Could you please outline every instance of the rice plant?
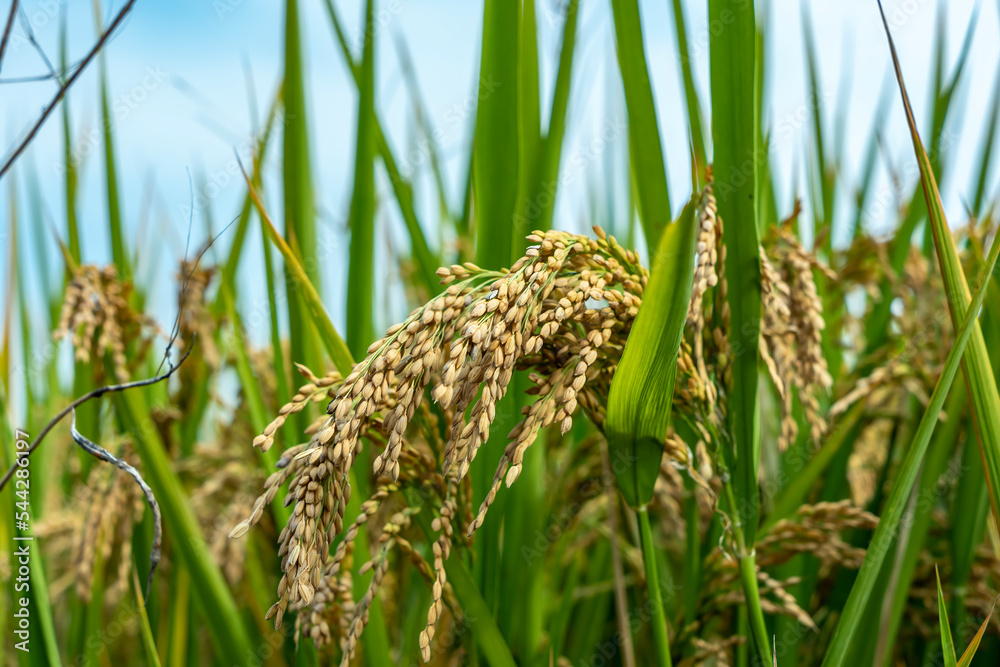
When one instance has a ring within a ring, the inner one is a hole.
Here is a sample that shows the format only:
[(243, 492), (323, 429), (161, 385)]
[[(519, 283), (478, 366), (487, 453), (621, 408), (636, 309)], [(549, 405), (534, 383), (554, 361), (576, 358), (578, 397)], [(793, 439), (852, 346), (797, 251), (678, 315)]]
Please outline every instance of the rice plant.
[[(771, 162), (767, 81), (783, 63), (763, 61), (773, 40), (769, 3), (733, 0), (669, 4), (689, 147), (665, 142), (647, 35), (658, 30), (635, 0), (612, 0), (606, 8), (617, 58), (609, 65), (627, 118), (624, 196), (611, 178), (595, 180), (586, 224), (560, 219), (558, 201), (577, 89), (596, 86), (579, 44), (592, 2), (557, 3), (555, 70), (544, 77), (539, 35), (554, 3), (484, 1), (474, 110), (466, 114), (458, 189), (441, 166), (446, 153), (427, 117), (422, 87), (402, 36), (395, 36), (413, 130), (426, 148), (426, 182), (415, 174), (385, 119), (378, 60), (385, 55), (384, 0), (355, 3), (363, 24), (356, 35), (341, 18), (345, 3), (325, 0), (318, 15), (357, 95), (343, 291), (330, 294), (316, 163), (304, 27), (315, 7), (284, 2), (280, 79), (248, 156), (237, 156), (240, 207), (223, 212), (213, 203), (176, 223), (186, 247), (173, 262), (169, 318), (159, 316), (144, 269), (151, 259), (129, 225), (104, 52), (136, 3), (96, 14), (99, 32), (79, 60), (69, 53), (71, 23), (60, 21), (58, 70), (45, 58), (57, 95), (0, 162), (8, 220), (0, 382), (0, 543), (0, 663), (14, 665), (594, 665), (995, 664), (1000, 657), (1000, 618), (993, 613), (1000, 587), (1000, 351), (1000, 234), (991, 167), (999, 94), (993, 94), (966, 209), (945, 210), (951, 164), (946, 148), (977, 18), (950, 69), (943, 37), (935, 48), (928, 124), (906, 90), (917, 75), (896, 53), (893, 22), (883, 14), (885, 68), (893, 73), (859, 170), (848, 168), (841, 127), (829, 132), (821, 112), (850, 106), (821, 96), (818, 40), (806, 8), (802, 27), (811, 111), (805, 195), (787, 205), (774, 193), (797, 190)], [(34, 137), (96, 59), (108, 264), (93, 261), (79, 241), (95, 237), (78, 195), (77, 122), (63, 105), (58, 139), (65, 161), (57, 201), (47, 201), (32, 159)], [(890, 208), (891, 232), (875, 234), (866, 224), (884, 152), (884, 115), (898, 99), (915, 169), (889, 174), (902, 198)], [(44, 57), (23, 8), (11, 2), (0, 52), (20, 33)], [(409, 314), (382, 331), (386, 281), (398, 283)], [(388, 210), (407, 234), (381, 263)], [(671, 191), (667, 162), (690, 164), (690, 190)], [(263, 300), (249, 297), (240, 266), (267, 284)], [(704, 12), (708, 33), (692, 34), (691, 12)], [(343, 338), (330, 313), (346, 311)]]

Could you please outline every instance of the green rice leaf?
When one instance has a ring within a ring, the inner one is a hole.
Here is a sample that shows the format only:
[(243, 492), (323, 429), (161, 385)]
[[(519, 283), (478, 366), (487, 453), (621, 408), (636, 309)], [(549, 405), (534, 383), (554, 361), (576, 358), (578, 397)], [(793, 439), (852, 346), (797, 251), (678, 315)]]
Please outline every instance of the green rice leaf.
[[(73, 152), (73, 143), (71, 129), (68, 99), (64, 99), (61, 110), (62, 120), (65, 208), (69, 249), (75, 262), (79, 264), (81, 259), (79, 234), (76, 210), (76, 198), (78, 174), (76, 157)], [(68, 67), (67, 42), (65, 12), (60, 17), (60, 67), (62, 71), (67, 71)], [(65, 97), (68, 98), (68, 91)]]
[(618, 485), (627, 503), (634, 508), (640, 508), (650, 501), (659, 471), (670, 418), (677, 359), (692, 288), (697, 232), (694, 202), (686, 205), (677, 221), (670, 225), (661, 236), (642, 303), (610, 387), (605, 428), (611, 460), (625, 463), (614, 468)]
[[(221, 278), (220, 282), (235, 285), (236, 275), (241, 258), (253, 206), (249, 192), (244, 198), (233, 239), (226, 261), (223, 265)], [(261, 163), (264, 161), (281, 100), (283, 86), (279, 86), (278, 91), (271, 105), (264, 128), (255, 146), (253, 181), (257, 181)], [(215, 307), (216, 312), (221, 312), (224, 308), (224, 294), (221, 290), (216, 298)]]
[[(873, 612), (877, 615), (872, 621), (882, 639), (880, 643), (887, 651), (893, 646), (910, 601), (910, 590), (921, 554), (926, 554), (925, 545), (932, 523), (932, 511), (922, 511), (920, 506), (908, 521), (909, 528), (905, 535), (907, 539), (897, 544), (895, 556), (883, 563), (883, 577), (889, 584), (887, 589), (891, 599), (887, 620), (884, 613), (879, 619), (878, 614), (882, 612), (883, 602), (876, 597), (869, 605), (868, 613), (872, 613), (872, 606), (880, 607)], [(946, 420), (936, 428), (929, 446), (914, 496), (917, 503), (933, 498), (938, 489), (952, 482), (949, 460), (961, 435), (961, 429), (967, 422), (964, 408), (968, 401), (964, 384), (958, 383), (953, 385), (945, 403)], [(970, 482), (971, 470), (958, 486), (962, 487)], [(955, 580), (952, 574), (952, 590), (955, 591)], [(981, 465), (976, 461), (976, 469), (981, 472)], [(884, 664), (884, 660), (879, 660), (875, 664)], [(959, 517), (953, 517), (955, 523)]]
[[(966, 31), (954, 72), (948, 81), (944, 81), (944, 55), (946, 48), (946, 23), (947, 13), (944, 5), (939, 5), (940, 14), (937, 23), (938, 34), (936, 38), (936, 45), (933, 96), (933, 111), (928, 160), (935, 177), (940, 179), (947, 154), (952, 142), (944, 140), (946, 136), (944, 130), (953, 98), (966, 65), (977, 22), (978, 8), (975, 8)], [(926, 227), (923, 239), (923, 250), (927, 258), (931, 256), (934, 246), (933, 236)]]
[(973, 639), (961, 657), (958, 662), (958, 667), (970, 667), (973, 659), (976, 653), (987, 628), (988, 628), (992, 615), (996, 605), (997, 599), (995, 598), (987, 615)]
[(980, 142), (982, 146), (982, 150), (977, 171), (977, 177), (972, 205), (972, 214), (978, 218), (982, 215), (985, 200), (987, 183), (994, 146), (996, 139), (998, 120), (1000, 113), (1000, 69), (995, 80), (989, 110), (986, 131)]
[(702, 107), (698, 92), (694, 82), (691, 63), (691, 57), (687, 40), (687, 29), (682, 0), (673, 0), (672, 7), (678, 54), (678, 59), (680, 63), (687, 111), (687, 117), (694, 154), (694, 172), (700, 176), (707, 164), (706, 157), (706, 149), (703, 125)]
[[(294, 252), (299, 266), (303, 268), (310, 284), (319, 288), (319, 265), (315, 257), (316, 242), (314, 201), (308, 130), (308, 107), (306, 103), (298, 0), (288, 0), (285, 5), (284, 76), (283, 94), (284, 120), (282, 168), (285, 233), (288, 238), (288, 245)], [(297, 278), (286, 266), (286, 288), (288, 296), (289, 334), (292, 360), (313, 364), (317, 353), (314, 337), (296, 290)], [(303, 413), (296, 420), (302, 430), (306, 427), (307, 418)]]
[(531, 228), (546, 230), (551, 227), (557, 192), (563, 142), (566, 128), (568, 104), (571, 85), (578, 20), (578, 10), (579, 0), (570, 0), (566, 6), (558, 70), (551, 103), (551, 111), (546, 135), (542, 141), (539, 158), (539, 174), (529, 205), (534, 205), (538, 210)]
[(100, 78), (101, 112), (104, 131), (103, 133), (107, 215), (114, 263), (121, 277), (126, 280), (132, 279), (131, 264), (126, 248), (122, 223), (120, 197), (118, 189), (118, 177), (115, 159), (113, 124), (111, 118), (109, 97), (107, 87), (107, 76), (105, 62), (101, 53)]
[[(956, 340), (947, 356), (942, 373), (920, 422), (913, 440), (902, 461), (877, 527), (830, 644), (823, 665), (831, 667), (844, 665), (865, 608), (878, 579), (882, 565), (896, 538), (900, 522), (947, 394), (958, 371), (964, 351), (978, 325), (976, 317), (983, 303), (1000, 250), (1000, 235), (996, 235), (970, 307), (966, 311), (962, 326), (958, 329)], [(919, 148), (919, 140), (914, 133), (915, 143)]]
[[(440, 263), (438, 257), (430, 250), (416, 212), (413, 201), (413, 190), (409, 181), (402, 175), (390, 146), (382, 130), (377, 111), (374, 111), (374, 126), (376, 147), (385, 167), (410, 239), (411, 251), (419, 269), (418, 274), (429, 294), (435, 294), (440, 290), (439, 281), (435, 272)], [(356, 85), (361, 86), (361, 66), (353, 59), (342, 24), (331, 0), (323, 0), (342, 54), (350, 69)]]
[(265, 233), (280, 251), (284, 259), (289, 285), (293, 293), (298, 293), (306, 305), (310, 317), (320, 335), (321, 341), (338, 371), (346, 376), (353, 368), (353, 361), (348, 347), (337, 331), (325, 310), (321, 298), (289, 245), (274, 226), (248, 177), (244, 174), (251, 196), (261, 218)]
[[(497, 269), (511, 265), (514, 248), (512, 226), (518, 206), (521, 166), (520, 149), (521, 145), (518, 70), (521, 3), (508, 0), (484, 0), (482, 45), (472, 169), (476, 251), (475, 264), (488, 269)], [(487, 522), (477, 536), (475, 547), (476, 580), (489, 607), (496, 610), (501, 599), (502, 547), (500, 522)], [(473, 502), (477, 503), (488, 494), (494, 471), (506, 444), (505, 434), (495, 429), (479, 463), (470, 470)], [(514, 424), (519, 418), (513, 390), (496, 405), (496, 421)], [(494, 512), (504, 513), (506, 494), (499, 498)]]
[[(921, 174), (921, 180), (939, 265), (947, 294), (952, 323), (957, 331), (969, 307), (970, 293), (952, 233), (945, 216), (932, 163), (921, 142), (909, 102), (898, 59), (890, 35), (889, 41), (898, 82), (903, 100), (914, 148)], [(980, 324), (977, 319), (973, 325), (969, 347), (969, 356), (961, 365), (969, 391), (978, 442), (983, 459), (994, 515), (1000, 517), (1000, 424), (1000, 396)]]
[(347, 297), (346, 337), (348, 346), (354, 356), (360, 358), (374, 338), (373, 312), (374, 282), (374, 121), (374, 33), (372, 0), (365, 2), (364, 43), (358, 82), (359, 92), (353, 196), (351, 202), (349, 263)]
[(517, 158), (518, 162), (518, 177), (517, 214), (512, 219), (511, 257), (506, 261), (511, 262), (520, 255), (525, 243), (525, 236), (532, 231), (529, 227), (533, 202), (530, 198), (534, 192), (539, 175), (539, 157), (541, 144), (537, 30), (534, 0), (522, 0), (518, 18), (517, 97), (518, 120), (517, 124), (518, 140)]
[(650, 254), (658, 245), (660, 235), (671, 218), (671, 209), (665, 164), (654, 99), (643, 45), (642, 28), (637, 0), (612, 0), (617, 52), (629, 121), (629, 143), (632, 173), (637, 194), (637, 207)]
[(140, 636), (149, 667), (160, 667), (160, 661), (148, 616), (136, 565), (133, 558), (132, 568), (131, 587), (133, 591), (133, 602), (137, 610), (139, 630)]
[(802, 3), (802, 20), (805, 45), (810, 108), (812, 115), (812, 146), (811, 155), (813, 159), (812, 167), (814, 180), (814, 189), (820, 197), (812, 203), (814, 219), (814, 233), (823, 239), (823, 247), (828, 253), (831, 249), (832, 227), (834, 212), (834, 175), (827, 161), (827, 146), (822, 115), (822, 111), (826, 104), (821, 98), (821, 84), (818, 71), (818, 60), (808, 3)]
[(942, 648), (945, 667), (956, 667), (957, 661), (954, 645), (947, 615), (947, 608), (941, 586), (939, 571), (936, 565), (935, 570), (937, 593), (938, 611)]
[(114, 402), (124, 430), (133, 437), (142, 463), (142, 471), (162, 509), (165, 533), (173, 536), (172, 542), (179, 556), (179, 561), (191, 576), (194, 590), (204, 612), (204, 618), (216, 650), (228, 662), (238, 664), (253, 653), (249, 636), (235, 601), (221, 571), (210, 553), (194, 511), (165, 451), (163, 443), (149, 420), (150, 409), (141, 391), (127, 391), (114, 394)]
[(518, 67), (519, 5), (505, 0), (485, 0), (479, 98), (477, 114), (473, 168), (477, 250), (476, 263), (485, 268), (498, 268), (509, 265), (512, 251), (511, 221), (515, 212), (519, 181), (519, 150)]
[(402, 75), (409, 92), (416, 122), (426, 146), (428, 160), (431, 170), (438, 199), (439, 213), (443, 219), (454, 219), (449, 205), (444, 174), (441, 162), (436, 129), (432, 127), (429, 121), (427, 108), (422, 96), (412, 57), (404, 37), (399, 33), (396, 40), (396, 46), (400, 61)]
[(741, 510), (738, 519), (744, 528), (748, 548), (753, 544), (757, 526), (758, 507), (757, 474), (759, 456), (758, 363), (759, 318), (761, 313), (759, 243), (755, 201), (757, 167), (754, 92), (755, 22), (753, 5), (739, 0), (710, 0), (709, 19), (729, 26), (722, 35), (711, 35), (712, 130), (714, 150), (714, 189), (720, 218), (723, 222), (723, 242), (726, 248), (725, 273), (729, 276), (727, 298), (730, 310), (730, 344), (733, 354), (728, 416), (731, 445), (723, 448), (729, 457), (729, 464), (735, 475), (735, 487)]

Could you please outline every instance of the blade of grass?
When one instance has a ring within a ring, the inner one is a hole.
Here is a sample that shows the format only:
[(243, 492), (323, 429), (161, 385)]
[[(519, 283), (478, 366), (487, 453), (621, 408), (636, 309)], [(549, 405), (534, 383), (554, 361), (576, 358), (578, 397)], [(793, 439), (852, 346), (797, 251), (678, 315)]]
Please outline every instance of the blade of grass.
[(810, 110), (812, 114), (812, 149), (810, 153), (814, 159), (812, 167), (818, 188), (819, 200), (813, 202), (814, 232), (817, 238), (822, 237), (824, 250), (829, 254), (831, 247), (834, 200), (834, 186), (832, 170), (827, 160), (827, 143), (824, 131), (822, 112), (825, 107), (818, 70), (818, 59), (808, 3), (801, 3), (802, 30), (805, 44)]
[(133, 390), (114, 394), (114, 404), (124, 432), (132, 436), (142, 463), (143, 474), (153, 491), (162, 510), (166, 531), (175, 537), (172, 541), (182, 565), (191, 575), (194, 590), (204, 612), (204, 618), (216, 651), (228, 661), (239, 663), (252, 653), (251, 643), (240, 613), (221, 571), (209, 552), (193, 509), (179, 480), (176, 475), (155, 427), (149, 419), (150, 410), (141, 392)]
[[(542, 438), (538, 448), (525, 454), (524, 467), (519, 484), (508, 491), (504, 512), (500, 577), (505, 584), (499, 588), (498, 620), (512, 650), (524, 663), (542, 659), (537, 654), (542, 644), (545, 623), (544, 558), (524, 559), (525, 548), (531, 549), (547, 527), (545, 514), (537, 509), (545, 505), (546, 485), (546, 439)], [(543, 204), (554, 204), (555, 182), (544, 183), (548, 148), (552, 148), (541, 134), (537, 20), (534, 0), (524, 0), (519, 13), (517, 106), (518, 110), (518, 208), (511, 220), (511, 255), (507, 261), (511, 264), (523, 254), (526, 244), (525, 235), (542, 226), (538, 224)], [(512, 377), (509, 409), (516, 417), (532, 399), (526, 393), (531, 384), (526, 374), (519, 372)], [(556, 160), (561, 146), (555, 146)], [(553, 107), (553, 114), (561, 112)], [(553, 169), (558, 173), (558, 162)]]
[(104, 157), (107, 211), (113, 261), (122, 279), (127, 280), (132, 279), (131, 263), (126, 247), (122, 225), (120, 197), (118, 187), (118, 178), (114, 147), (114, 136), (107, 85), (107, 73), (103, 52), (100, 57), (100, 85), (101, 109), (103, 128)]
[[(61, 289), (58, 293), (51, 280), (51, 264), (48, 251), (46, 234), (36, 232), (30, 235), (32, 242), (32, 254), (28, 255), (37, 267), (40, 274), (39, 285), (43, 298), (42, 309), (45, 332), (50, 332), (57, 325), (61, 308)], [(32, 153), (25, 157), (26, 185), (29, 213), (28, 219), (33, 229), (42, 230), (46, 225), (46, 217), (45, 204), (39, 177)], [(63, 281), (57, 281), (61, 288)]]
[(908, 527), (906, 539), (897, 540), (896, 554), (883, 565), (883, 579), (889, 582), (885, 601), (878, 601), (878, 595), (869, 605), (871, 627), (877, 628), (878, 643), (881, 649), (875, 664), (891, 665), (891, 652), (909, 602), (910, 592), (920, 555), (925, 552), (925, 545), (931, 526), (931, 515), (942, 489), (956, 483), (948, 463), (966, 422), (964, 409), (968, 400), (964, 385), (958, 384), (953, 386), (945, 402), (946, 420), (936, 429), (931, 441), (906, 521)]
[(550, 107), (550, 115), (546, 134), (541, 144), (539, 177), (529, 203), (537, 207), (539, 211), (533, 228), (546, 230), (551, 227), (558, 185), (562, 151), (566, 127), (568, 103), (571, 86), (578, 19), (578, 10), (579, 0), (569, 0), (565, 12), (558, 69)]
[[(956, 330), (963, 319), (970, 302), (970, 293), (952, 234), (946, 219), (931, 161), (921, 143), (893, 43), (886, 24), (886, 31), (914, 148), (920, 169), (925, 201), (929, 214), (939, 266), (945, 285), (952, 322)], [(1000, 439), (1000, 396), (979, 322), (976, 320), (972, 330), (969, 356), (961, 365), (972, 405), (972, 412), (995, 518), (1000, 518)]]
[[(509, 490), (503, 511), (503, 538), (500, 545), (500, 579), (504, 584), (498, 588), (497, 618), (501, 629), (513, 653), (526, 663), (534, 661), (542, 643), (545, 605), (543, 588), (544, 558), (524, 559), (524, 548), (531, 549), (537, 538), (546, 528), (545, 515), (537, 509), (544, 506), (546, 450), (544, 437), (539, 448), (525, 453), (524, 468), (519, 484)], [(517, 129), (518, 135), (517, 208), (511, 218), (511, 255), (504, 264), (510, 265), (523, 254), (526, 244), (525, 236), (535, 227), (533, 218), (539, 211), (531, 198), (538, 188), (541, 177), (543, 141), (541, 134), (537, 20), (534, 0), (523, 0), (518, 13), (517, 60)], [(516, 417), (531, 400), (526, 393), (531, 383), (525, 373), (517, 372), (511, 379), (507, 409)]]
[(709, 20), (721, 20), (724, 13), (733, 20), (725, 35), (713, 36), (711, 47), (712, 92), (715, 195), (717, 199), (719, 216), (724, 222), (723, 241), (726, 247), (725, 270), (729, 277), (727, 298), (731, 312), (732, 386), (729, 418), (736, 483), (740, 501), (747, 502), (746, 512), (738, 518), (746, 528), (747, 541), (752, 544), (756, 528), (758, 507), (756, 477), (759, 454), (757, 380), (758, 320), (760, 316), (760, 286), (759, 243), (753, 202), (755, 169), (754, 138), (754, 14), (752, 4), (730, 0), (715, 0), (709, 4)]
[(722, 446), (727, 465), (734, 473), (735, 490), (727, 482), (726, 493), (732, 518), (749, 621), (758, 655), (764, 663), (771, 664), (771, 647), (764, 622), (757, 586), (754, 549), (759, 509), (757, 474), (760, 453), (757, 358), (761, 301), (758, 227), (755, 201), (758, 165), (756, 129), (758, 125), (755, 90), (756, 27), (754, 5), (740, 0), (709, 0), (709, 24), (728, 25), (727, 30), (713, 32), (710, 39), (710, 60), (715, 191), (719, 217), (724, 222), (723, 241), (726, 248), (725, 273), (729, 276), (727, 298), (730, 311), (730, 341), (732, 373), (728, 419), (729, 443)]
[[(974, 440), (975, 426), (970, 415), (966, 431), (968, 435), (962, 454), (963, 482), (957, 486), (952, 507), (951, 538), (952, 565), (950, 575), (953, 594), (953, 621), (956, 627), (964, 627), (966, 621), (965, 596), (973, 562), (987, 525), (990, 511), (989, 493), (978, 445)], [(1000, 340), (1000, 284), (995, 281), (987, 295), (980, 323), (985, 340)], [(983, 261), (983, 250), (978, 241), (971, 239), (967, 247), (972, 260), (968, 266), (971, 271), (980, 271)], [(992, 355), (994, 377), (1000, 376), (1000, 355)]]
[(642, 28), (637, 0), (611, 0), (614, 22), (618, 62), (623, 85), (628, 115), (631, 162), (637, 194), (637, 205), (648, 249), (658, 247), (660, 234), (671, 219), (671, 209), (665, 164), (654, 99), (643, 44)]
[(958, 667), (970, 667), (973, 659), (976, 653), (987, 628), (988, 628), (992, 615), (996, 605), (997, 599), (994, 599), (989, 612), (980, 627), (973, 639), (961, 657), (958, 662)]
[(374, 32), (372, 0), (367, 0), (362, 28), (364, 43), (357, 88), (359, 92), (357, 121), (354, 184), (350, 216), (350, 242), (347, 301), (346, 338), (348, 347), (356, 358), (361, 358), (374, 337), (373, 310), (374, 284), (374, 130)]
[[(440, 263), (439, 258), (430, 250), (413, 204), (413, 190), (411, 185), (401, 172), (383, 131), (376, 109), (374, 117), (374, 126), (376, 147), (383, 162), (410, 239), (412, 253), (419, 269), (418, 274), (429, 294), (434, 296), (440, 289), (439, 280), (435, 272)], [(343, 57), (350, 69), (356, 85), (360, 86), (361, 76), (360, 65), (354, 61), (339, 17), (331, 0), (323, 0)]]
[(944, 667), (957, 667), (957, 659), (947, 615), (947, 608), (941, 586), (939, 571), (935, 564), (935, 570), (940, 631), (944, 662)]
[[(519, 168), (519, 132), (518, 79), (519, 5), (501, 0), (485, 0), (479, 98), (477, 113), (474, 161), (473, 166), (477, 253), (477, 264), (485, 268), (499, 268), (508, 264), (512, 255), (512, 238), (510, 222), (516, 209)], [(487, 92), (493, 85), (495, 90)]]
[(673, 0), (672, 5), (675, 33), (677, 42), (678, 58), (680, 65), (687, 112), (687, 120), (694, 152), (694, 162), (693, 169), (696, 174), (702, 174), (707, 163), (705, 139), (702, 127), (703, 122), (702, 107), (693, 76), (691, 64), (691, 58), (687, 38), (686, 20), (681, 0)]
[[(944, 163), (941, 156), (954, 141), (956, 134), (945, 136), (944, 127), (954, 99), (953, 92), (958, 85), (970, 44), (970, 38), (967, 34), (956, 70), (949, 85), (943, 87), (943, 92), (935, 92), (931, 129), (929, 159), (936, 178), (941, 176)], [(909, 199), (905, 217), (892, 242), (889, 251), (890, 263), (895, 275), (901, 275), (912, 242), (912, 238), (920, 223), (927, 218), (927, 205), (925, 197), (921, 196), (922, 183), (917, 183)], [(866, 324), (866, 351), (871, 352), (884, 345), (888, 335), (888, 327), (891, 320), (891, 307), (894, 297), (892, 281), (887, 279), (880, 287), (882, 297)]]
[[(606, 592), (594, 593), (588, 598), (584, 598), (583, 603), (577, 605), (577, 611), (571, 623), (571, 634), (567, 642), (568, 656), (572, 665), (595, 663), (603, 642), (604, 628), (613, 606), (612, 593), (610, 587)], [(609, 581), (612, 577), (611, 547), (609, 540), (600, 540), (588, 554), (587, 570), (584, 576), (583, 588), (594, 588), (601, 583)]]
[(399, 33), (396, 40), (396, 48), (399, 55), (402, 74), (410, 96), (416, 122), (422, 136), (423, 144), (427, 152), (438, 200), (439, 214), (442, 219), (453, 220), (454, 218), (449, 205), (443, 169), (442, 169), (436, 132), (429, 122), (427, 109), (422, 96), (412, 57), (404, 37)]
[(985, 134), (980, 141), (982, 148), (980, 155), (972, 206), (973, 215), (978, 218), (982, 215), (986, 191), (986, 182), (990, 173), (991, 159), (996, 138), (998, 119), (1000, 115), (1000, 69), (994, 82)]
[(165, 659), (168, 667), (185, 667), (186, 649), (188, 645), (188, 634), (190, 603), (190, 577), (185, 570), (179, 568), (171, 573), (172, 579), (168, 630), (167, 635), (167, 646)]
[(644, 505), (637, 510), (641, 539), (644, 569), (651, 616), (650, 622), (658, 659), (656, 663), (665, 667), (671, 667), (672, 663), (665, 615), (653, 542), (647, 507)]
[(619, 463), (614, 468), (616, 480), (626, 502), (638, 512), (642, 550), (651, 615), (650, 623), (656, 648), (657, 664), (670, 666), (671, 660), (667, 629), (646, 505), (652, 498), (663, 455), (663, 445), (669, 428), (678, 354), (686, 320), (693, 279), (697, 224), (692, 201), (686, 205), (678, 220), (667, 228), (661, 236), (642, 303), (609, 390), (605, 428), (610, 458)]
[[(66, 102), (61, 106), (63, 145), (65, 211), (69, 249), (75, 262), (79, 264), (81, 260), (81, 252), (76, 210), (76, 198), (78, 174), (76, 157), (73, 151), (73, 146), (68, 99), (68, 92)], [(68, 71), (67, 50), (66, 19), (64, 10), (60, 17), (60, 65), (61, 71)]]
[(759, 162), (757, 173), (757, 226), (760, 234), (770, 225), (775, 224), (780, 220), (778, 215), (773, 178), (769, 159), (771, 137), (765, 126), (766, 76), (767, 71), (766, 64), (767, 45), (766, 40), (770, 14), (770, 3), (765, 3), (762, 17), (757, 25), (755, 33), (755, 82), (756, 138)]
[[(248, 193), (244, 198), (230, 248), (228, 256), (223, 266), (220, 282), (226, 284), (235, 285), (237, 271), (241, 257), (253, 207), (254, 206)], [(283, 85), (280, 85), (272, 103), (262, 133), (256, 142), (254, 160), (255, 181), (259, 172), (259, 164), (263, 163), (267, 152), (283, 94)], [(215, 308), (216, 312), (221, 312), (225, 307), (223, 295), (221, 291), (216, 298)]]
[[(950, 511), (952, 524), (949, 539), (952, 564), (951, 571), (951, 582), (953, 594), (952, 614), (955, 627), (962, 628), (966, 620), (966, 613), (964, 601), (977, 549), (982, 544), (989, 517), (990, 508), (988, 491), (977, 443), (971, 437), (967, 437), (963, 448), (960, 470), (965, 471), (961, 484), (957, 485)], [(970, 436), (974, 433), (971, 416), (967, 416), (966, 433)]]
[(140, 638), (143, 646), (148, 664), (152, 667), (160, 667), (160, 661), (148, 616), (136, 567), (133, 560), (131, 583), (134, 596), (133, 602), (137, 609)]
[[(520, 179), (520, 156), (518, 66), (520, 30), (520, 4), (506, 0), (485, 0), (472, 173), (475, 224), (476, 264), (486, 269), (496, 269), (510, 265), (514, 247), (511, 223), (517, 210)], [(500, 590), (502, 559), (501, 523), (495, 521), (484, 524), (475, 544), (475, 575), (486, 602), (495, 614), (501, 597)], [(473, 504), (479, 503), (488, 493), (496, 466), (504, 449), (505, 435), (496, 428), (484, 451), (482, 464), (471, 469)], [(496, 407), (496, 423), (513, 424), (519, 419), (513, 392), (507, 394)], [(497, 499), (499, 513), (505, 513), (506, 493)]]
[(882, 565), (898, 533), (901, 518), (921, 465), (946, 397), (957, 372), (965, 349), (977, 324), (976, 316), (981, 308), (1000, 250), (1000, 235), (996, 236), (971, 304), (946, 359), (943, 371), (920, 422), (912, 443), (906, 452), (878, 525), (838, 623), (823, 663), (826, 667), (839, 667), (843, 664), (871, 593), (875, 586)]
[(336, 330), (324, 309), (322, 301), (292, 249), (274, 226), (252, 184), (244, 171), (244, 175), (252, 201), (260, 214), (265, 234), (280, 251), (285, 261), (286, 272), (292, 292), (300, 294), (330, 358), (338, 370), (346, 376), (353, 368), (353, 361), (348, 347)]
[[(945, 21), (947, 15), (944, 5), (940, 5), (940, 16), (937, 22), (940, 33), (937, 39), (937, 50), (935, 61), (934, 86), (932, 90), (933, 113), (931, 131), (931, 141), (928, 159), (931, 170), (937, 179), (942, 178), (942, 171), (947, 152), (955, 142), (953, 137), (944, 132), (951, 103), (966, 65), (977, 21), (978, 5), (973, 11), (973, 15), (967, 28), (954, 73), (948, 81), (944, 82), (943, 65), (946, 32)], [(923, 249), (925, 256), (930, 257), (934, 248), (933, 236), (924, 230)]]
[[(294, 251), (297, 261), (312, 287), (319, 289), (319, 266), (315, 256), (316, 243), (314, 202), (308, 131), (308, 108), (306, 104), (299, 11), (299, 0), (289, 0), (285, 3), (283, 104), (284, 112), (282, 171), (285, 232), (288, 238), (288, 247)], [(286, 279), (291, 357), (295, 361), (313, 365), (318, 357), (314, 331), (309, 325), (297, 288), (299, 280), (289, 269), (286, 262)], [(298, 432), (304, 431), (311, 416), (307, 410), (295, 417)]]
[(508, 263), (520, 256), (525, 243), (524, 238), (529, 232), (530, 208), (533, 203), (529, 198), (533, 193), (539, 176), (539, 156), (541, 144), (537, 32), (534, 0), (521, 0), (518, 18), (517, 59), (517, 89), (516, 93), (518, 145), (517, 149), (518, 171), (517, 213), (511, 219), (511, 252)]
[(687, 313), (693, 279), (697, 224), (694, 201), (686, 205), (677, 221), (669, 226), (661, 237), (643, 299), (609, 390), (605, 429), (611, 460), (628, 464), (615, 466), (614, 470), (618, 486), (630, 508), (639, 509), (650, 501), (659, 472), (664, 442), (669, 428), (677, 359)]

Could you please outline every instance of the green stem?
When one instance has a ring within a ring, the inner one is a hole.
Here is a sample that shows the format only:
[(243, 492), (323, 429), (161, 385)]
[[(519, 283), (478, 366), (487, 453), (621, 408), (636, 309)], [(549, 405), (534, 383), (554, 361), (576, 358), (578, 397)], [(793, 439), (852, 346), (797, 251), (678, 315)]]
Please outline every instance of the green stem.
[(751, 630), (758, 654), (764, 665), (772, 666), (773, 662), (770, 643), (764, 619), (757, 579), (754, 549), (746, 547), (741, 519), (731, 483), (727, 474), (722, 477), (727, 480), (723, 486), (731, 514), (733, 535), (737, 545), (741, 579)]
[(768, 666), (774, 663), (771, 653), (771, 648), (761, 606), (756, 573), (755, 555), (751, 553), (740, 557), (740, 570), (742, 583), (747, 601), (748, 615), (752, 633), (760, 656)]
[(647, 588), (651, 609), (651, 616), (650, 620), (657, 652), (658, 666), (672, 667), (666, 621), (659, 582), (659, 575), (656, 561), (647, 507), (643, 505), (637, 511)]

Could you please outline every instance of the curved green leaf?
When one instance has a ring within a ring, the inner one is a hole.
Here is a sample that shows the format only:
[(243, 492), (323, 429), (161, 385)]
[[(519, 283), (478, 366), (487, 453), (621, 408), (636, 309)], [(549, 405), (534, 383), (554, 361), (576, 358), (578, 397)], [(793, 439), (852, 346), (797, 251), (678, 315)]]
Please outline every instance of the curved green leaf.
[(692, 201), (686, 205), (677, 221), (667, 227), (660, 240), (641, 305), (610, 387), (605, 428), (611, 458), (618, 485), (627, 503), (634, 508), (642, 507), (651, 499), (660, 468), (670, 417), (676, 369), (676, 361), (682, 337), (693, 282), (697, 224)]

